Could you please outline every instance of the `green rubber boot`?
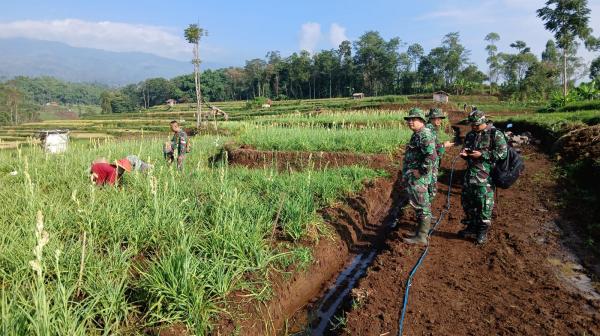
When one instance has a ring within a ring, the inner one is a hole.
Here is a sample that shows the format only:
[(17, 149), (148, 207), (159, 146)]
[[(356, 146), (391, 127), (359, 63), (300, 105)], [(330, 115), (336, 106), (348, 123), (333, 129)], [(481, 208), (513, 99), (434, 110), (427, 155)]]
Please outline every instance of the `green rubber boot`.
[(404, 238), (404, 241), (409, 244), (413, 244), (426, 245), (428, 244), (428, 234), (430, 229), (431, 223), (431, 217), (425, 217), (421, 219), (420, 218), (416, 236), (408, 238)]

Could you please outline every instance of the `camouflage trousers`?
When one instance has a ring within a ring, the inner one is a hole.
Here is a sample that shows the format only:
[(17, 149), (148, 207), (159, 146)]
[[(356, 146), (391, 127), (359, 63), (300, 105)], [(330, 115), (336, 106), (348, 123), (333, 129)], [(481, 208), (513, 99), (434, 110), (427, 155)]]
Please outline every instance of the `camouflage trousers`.
[(432, 166), (431, 178), (431, 182), (428, 187), (429, 196), (430, 202), (430, 204), (433, 204), (433, 201), (437, 193), (437, 187), (438, 173), (441, 159), (438, 157), (435, 161), (433, 167)]
[(464, 183), (461, 196), (461, 201), (463, 209), (468, 220), (477, 222), (482, 221), (486, 223), (491, 221), (494, 204), (494, 190), (490, 184), (480, 184)]
[(401, 197), (400, 207), (404, 207), (406, 204), (410, 204), (414, 208), (419, 220), (423, 220), (432, 216), (431, 209), (431, 198), (429, 194), (429, 187), (431, 183), (431, 176), (430, 174), (418, 177), (417, 179), (412, 173), (409, 173), (404, 176), (403, 183), (404, 188)]

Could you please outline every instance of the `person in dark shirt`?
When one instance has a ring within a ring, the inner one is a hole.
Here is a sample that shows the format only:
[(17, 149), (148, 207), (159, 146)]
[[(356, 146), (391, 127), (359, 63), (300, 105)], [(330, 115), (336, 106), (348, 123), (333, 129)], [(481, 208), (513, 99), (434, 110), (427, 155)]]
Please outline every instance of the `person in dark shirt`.
[(189, 151), (188, 137), (185, 131), (182, 130), (176, 120), (172, 120), (170, 124), (171, 131), (173, 132), (173, 136), (170, 143), (167, 142), (163, 147), (163, 154), (169, 163), (173, 162), (175, 159), (175, 155), (177, 155), (177, 166), (179, 170), (183, 170), (183, 163), (186, 155)]

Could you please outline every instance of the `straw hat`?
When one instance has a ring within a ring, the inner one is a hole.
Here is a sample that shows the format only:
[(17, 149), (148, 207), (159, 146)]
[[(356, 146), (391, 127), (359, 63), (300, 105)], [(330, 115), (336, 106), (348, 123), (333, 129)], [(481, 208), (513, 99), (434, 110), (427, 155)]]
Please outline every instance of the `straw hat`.
[(117, 160), (116, 159), (115, 165), (123, 169), (127, 172), (131, 172), (132, 171), (132, 167), (130, 162), (128, 159), (124, 158), (123, 159)]

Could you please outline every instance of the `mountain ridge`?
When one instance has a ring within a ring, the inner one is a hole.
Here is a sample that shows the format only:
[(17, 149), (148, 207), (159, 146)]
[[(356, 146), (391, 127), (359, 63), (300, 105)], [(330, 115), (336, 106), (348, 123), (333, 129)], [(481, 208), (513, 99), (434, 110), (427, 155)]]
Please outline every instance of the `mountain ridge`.
[[(139, 82), (145, 79), (157, 77), (171, 78), (180, 75), (191, 73), (193, 69), (192, 63), (167, 58), (148, 53), (138, 52), (115, 52), (98, 49), (74, 47), (61, 42), (37, 40), (22, 38), (0, 38), (0, 79), (5, 80), (20, 76), (36, 77), (48, 76), (71, 82), (98, 83), (114, 86), (119, 86)], [(203, 63), (203, 69), (216, 68), (217, 64), (209, 63)]]

